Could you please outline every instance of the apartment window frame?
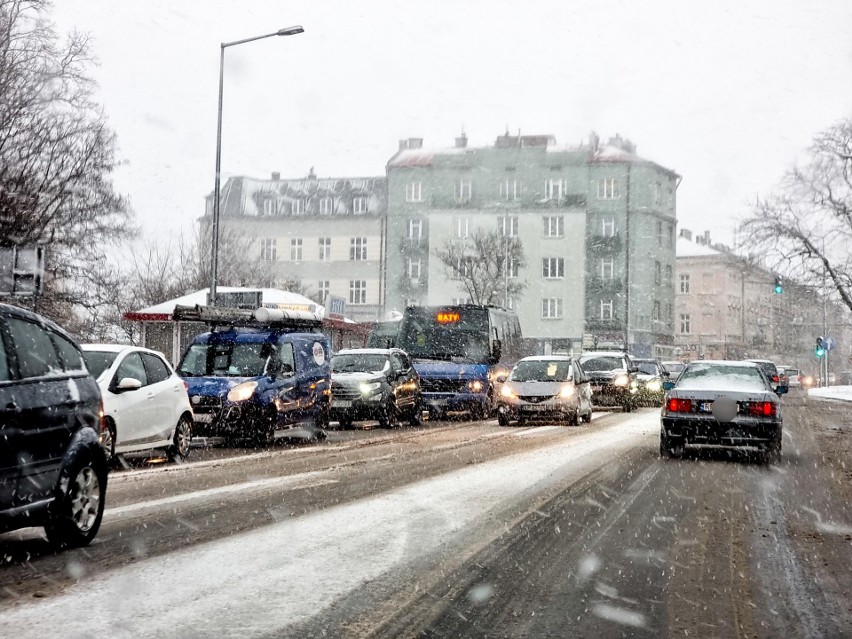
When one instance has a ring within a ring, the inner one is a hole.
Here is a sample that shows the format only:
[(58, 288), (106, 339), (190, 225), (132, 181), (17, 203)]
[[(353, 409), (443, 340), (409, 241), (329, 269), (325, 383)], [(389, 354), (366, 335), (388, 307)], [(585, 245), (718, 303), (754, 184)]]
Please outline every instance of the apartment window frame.
[(542, 228), (543, 236), (549, 238), (561, 238), (565, 236), (565, 232), (564, 215), (548, 215), (542, 217)]
[(368, 212), (368, 198), (365, 196), (354, 196), (352, 202), (353, 214), (364, 214)]
[(330, 261), (331, 257), (331, 237), (319, 237), (318, 240), (318, 259), (321, 261)]
[(564, 314), (564, 298), (560, 297), (549, 297), (547, 298), (542, 298), (541, 311), (541, 319), (552, 320), (562, 319)]
[(617, 232), (616, 227), (615, 216), (606, 216), (601, 218), (601, 235), (604, 237), (615, 237)]
[(366, 280), (350, 280), (349, 285), (349, 303), (353, 305), (365, 305), (366, 303), (367, 284)]
[(330, 294), (330, 280), (320, 280), (317, 287), (319, 300), (321, 303), (325, 303), (325, 301)]
[(260, 238), (260, 254), (259, 261), (277, 261), (277, 238)]
[(542, 257), (542, 278), (547, 280), (560, 279), (564, 279), (565, 265), (565, 261), (564, 257)]
[(614, 319), (614, 302), (612, 298), (605, 300), (601, 298), (599, 307), (600, 309), (600, 320), (605, 321), (610, 321)]
[(545, 180), (545, 199), (554, 202), (561, 202), (565, 197), (565, 193), (567, 189), (567, 181), (560, 178), (549, 178)]
[(472, 181), (469, 179), (461, 179), (455, 182), (455, 186), (454, 193), (456, 202), (461, 204), (468, 203), (472, 200)]
[(421, 276), (422, 266), (420, 258), (415, 258), (407, 257), (407, 268), (408, 278), (412, 280), (419, 280)]
[(654, 261), (654, 282), (655, 286), (660, 286), (662, 283), (662, 265), (660, 261)]
[(519, 193), (520, 191), (518, 179), (511, 179), (505, 178), (500, 180), (499, 187), (499, 196), (501, 200), (508, 201), (517, 201), (519, 198)]
[(410, 218), (408, 221), (408, 233), (407, 238), (413, 240), (418, 240), (422, 238), (423, 234), (423, 218)]
[(679, 289), (680, 293), (684, 294), (688, 294), (690, 291), (690, 274), (679, 274)]
[(350, 237), (350, 261), (367, 261), (368, 257), (367, 250), (367, 243), (368, 237)]
[(423, 196), (422, 181), (414, 181), (406, 184), (405, 198), (407, 202), (423, 202), (424, 200)]
[(290, 261), (303, 261), (303, 238), (291, 238), (290, 243)]
[(599, 270), (601, 279), (606, 280), (611, 280), (615, 278), (615, 261), (613, 257), (609, 257), (607, 258), (599, 258)]
[(517, 237), (519, 234), (519, 216), (501, 216), (497, 218), (498, 222), (498, 230), (502, 237), (507, 237), (507, 220), (508, 222), (508, 237)]
[(615, 177), (609, 177), (607, 178), (600, 178), (597, 182), (597, 196), (599, 200), (609, 200), (620, 199), (620, 179)]
[(334, 199), (331, 197), (324, 197), (319, 199), (319, 215), (332, 215), (334, 211)]
[(470, 218), (465, 216), (458, 216), (453, 219), (453, 237), (456, 239), (466, 239), (469, 237), (470, 225)]
[(689, 313), (680, 313), (680, 334), (691, 334), (691, 319)]

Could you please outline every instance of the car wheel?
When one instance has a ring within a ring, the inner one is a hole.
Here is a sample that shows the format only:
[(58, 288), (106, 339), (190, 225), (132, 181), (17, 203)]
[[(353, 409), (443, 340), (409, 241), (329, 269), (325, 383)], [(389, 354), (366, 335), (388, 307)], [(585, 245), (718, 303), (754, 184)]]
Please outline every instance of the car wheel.
[(170, 461), (182, 461), (188, 457), (191, 449), (192, 429), (192, 421), (183, 415), (177, 424), (173, 438), (173, 442), (167, 451), (167, 455)]
[(339, 419), (338, 422), (341, 429), (347, 430), (353, 428), (353, 421), (351, 418), (345, 417)]
[(667, 436), (661, 434), (660, 445), (660, 456), (668, 458), (681, 458), (684, 453), (684, 445), (682, 441), (673, 444)]
[(593, 411), (591, 407), (590, 407), (587, 413), (582, 416), (582, 421), (586, 423), (590, 423), (592, 421)]
[(395, 425), (395, 406), (391, 400), (380, 409), (378, 417), (379, 427), (384, 428), (389, 428)]
[(633, 407), (632, 403), (628, 400), (622, 405), (622, 409), (624, 413), (628, 413), (632, 411)]
[(508, 415), (505, 412), (497, 410), (497, 421), (500, 426), (509, 426), (510, 422)]
[(564, 423), (568, 426), (577, 426), (579, 423), (579, 412), (572, 412), (567, 415)]
[(103, 516), (107, 476), (105, 465), (98, 463), (91, 453), (86, 453), (79, 461), (75, 462), (69, 474), (70, 479), (67, 486), (67, 492), (59, 497), (50, 521), (45, 526), (45, 532), (49, 541), (57, 547), (78, 547), (88, 545), (94, 538), (98, 531)]
[(423, 421), (422, 412), (422, 402), (418, 400), (415, 402), (408, 420), (409, 424), (414, 427), (422, 425)]
[(325, 441), (328, 436), (327, 429), (329, 425), (330, 409), (329, 405), (321, 405), (318, 410), (318, 412), (314, 419), (313, 426), (313, 439), (317, 441)]
[(104, 449), (108, 465), (111, 465), (115, 463), (116, 429), (114, 422), (109, 418), (106, 419), (106, 427), (101, 434), (101, 444)]

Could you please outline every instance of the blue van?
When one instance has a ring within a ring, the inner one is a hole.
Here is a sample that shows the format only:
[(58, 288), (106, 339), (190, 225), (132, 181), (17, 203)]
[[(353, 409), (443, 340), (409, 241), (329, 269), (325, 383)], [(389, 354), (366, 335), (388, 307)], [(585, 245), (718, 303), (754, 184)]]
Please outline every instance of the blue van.
[(194, 417), (194, 435), (220, 436), (230, 439), (250, 439), (259, 444), (271, 444), (278, 429), (303, 429), (314, 439), (325, 439), (330, 407), (330, 345), (327, 337), (320, 332), (321, 320), (312, 313), (263, 309), (253, 312), (244, 310), (200, 307), (176, 307), (173, 317), (180, 321), (207, 321), (213, 330), (194, 337), (181, 359), (177, 371), (187, 384)]

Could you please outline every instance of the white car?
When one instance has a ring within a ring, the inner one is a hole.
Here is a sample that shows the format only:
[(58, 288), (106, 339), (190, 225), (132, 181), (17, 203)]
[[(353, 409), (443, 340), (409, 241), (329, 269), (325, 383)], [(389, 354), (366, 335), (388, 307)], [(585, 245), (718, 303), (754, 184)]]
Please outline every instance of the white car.
[(161, 353), (140, 347), (108, 344), (82, 344), (82, 348), (88, 369), (101, 389), (106, 420), (106, 428), (102, 435), (102, 443), (110, 459), (117, 454), (164, 449), (170, 459), (184, 458), (189, 454), (193, 420), (186, 384), (174, 371)]

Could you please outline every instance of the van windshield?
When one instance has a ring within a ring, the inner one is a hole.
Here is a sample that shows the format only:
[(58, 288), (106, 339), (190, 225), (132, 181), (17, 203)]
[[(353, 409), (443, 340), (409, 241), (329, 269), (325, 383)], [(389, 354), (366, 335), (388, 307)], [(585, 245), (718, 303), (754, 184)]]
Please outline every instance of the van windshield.
[(269, 344), (253, 343), (224, 343), (222, 344), (192, 344), (187, 351), (178, 368), (178, 375), (186, 377), (212, 376), (229, 377), (255, 377), (263, 375), (270, 352)]

